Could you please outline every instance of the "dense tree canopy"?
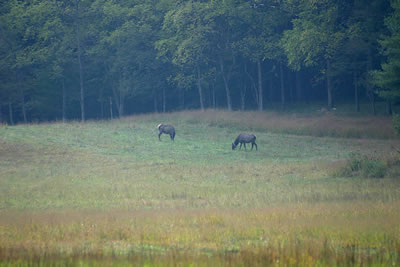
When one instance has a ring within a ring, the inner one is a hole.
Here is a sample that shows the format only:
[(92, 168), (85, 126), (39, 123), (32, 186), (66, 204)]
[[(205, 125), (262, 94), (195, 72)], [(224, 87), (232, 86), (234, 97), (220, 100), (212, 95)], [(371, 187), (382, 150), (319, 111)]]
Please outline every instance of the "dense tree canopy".
[(109, 118), (142, 112), (153, 112), (192, 108), (256, 109), (260, 111), (278, 102), (283, 109), (289, 103), (309, 101), (323, 101), (329, 109), (340, 100), (355, 101), (356, 110), (359, 110), (359, 98), (370, 99), (373, 107), (377, 96), (396, 104), (399, 98), (399, 1), (373, 0), (201, 0), (187, 1), (165, 0), (69, 0), (7, 0), (0, 3), (0, 121), (9, 123), (52, 120)]
[(396, 0), (391, 3), (394, 9), (393, 14), (387, 17), (385, 21), (389, 34), (384, 36), (384, 38), (380, 40), (380, 42), (382, 49), (382, 54), (385, 56), (386, 62), (381, 65), (382, 70), (378, 70), (373, 73), (375, 77), (374, 82), (381, 88), (380, 95), (392, 101), (398, 101), (400, 98), (400, 0)]

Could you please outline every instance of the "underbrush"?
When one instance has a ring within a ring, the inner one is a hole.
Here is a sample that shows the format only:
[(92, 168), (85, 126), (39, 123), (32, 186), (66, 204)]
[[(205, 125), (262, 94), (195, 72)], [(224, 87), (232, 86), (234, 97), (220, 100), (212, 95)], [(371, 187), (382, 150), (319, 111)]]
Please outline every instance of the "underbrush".
[[(356, 202), (348, 205), (341, 203), (281, 205), (260, 209), (232, 210), (207, 209), (195, 210), (126, 211), (79, 213), (38, 213), (22, 214), (15, 220), (14, 225), (4, 224), (6, 217), (0, 219), (3, 229), (8, 234), (0, 236), (0, 266), (169, 266), (350, 266), (374, 265), (383, 266), (394, 266), (400, 264), (400, 259), (397, 254), (400, 248), (398, 227), (399, 211), (398, 202), (390, 203)], [(10, 212), (1, 214), (10, 217)]]
[[(55, 255), (29, 258), (16, 259), (5, 262), (0, 262), (0, 266), (11, 266), (15, 267), (30, 266), (57, 266), (61, 267), (74, 266), (88, 267), (103, 266), (145, 266), (150, 267), (155, 266), (159, 267), (164, 266), (202, 266), (206, 267), (211, 266), (219, 267), (228, 266), (339, 266), (397, 266), (400, 262), (397, 254), (382, 248), (373, 247), (369, 248), (361, 248), (351, 245), (339, 248), (332, 248), (330, 240), (323, 243), (304, 242), (294, 239), (283, 243), (294, 244), (293, 246), (281, 247), (267, 247), (261, 248), (251, 247), (238, 251), (228, 251), (220, 253), (211, 254), (207, 253), (197, 253), (183, 252), (179, 250), (172, 250), (161, 254), (149, 252), (137, 253), (132, 253), (127, 256), (90, 254), (85, 256), (80, 255), (69, 257)], [(318, 245), (320, 248), (316, 249)]]
[(370, 155), (363, 155), (359, 153), (351, 153), (349, 158), (344, 165), (340, 167), (335, 171), (334, 176), (339, 177), (347, 177), (370, 178), (393, 178), (395, 179), (400, 177), (400, 157), (396, 155), (386, 158)]
[[(331, 112), (322, 113), (318, 112), (310, 113), (298, 113), (256, 112), (247, 111), (245, 112), (238, 111), (234, 112), (230, 112), (218, 110), (207, 110), (203, 112), (193, 111), (178, 112), (174, 114), (179, 120), (189, 124), (206, 124), (211, 127), (232, 128), (243, 128), (255, 131), (265, 131), (273, 133), (284, 134), (305, 135), (321, 137), (360, 138), (392, 139), (397, 137), (390, 117), (385, 116), (345, 116)], [(158, 117), (164, 115), (154, 115)]]

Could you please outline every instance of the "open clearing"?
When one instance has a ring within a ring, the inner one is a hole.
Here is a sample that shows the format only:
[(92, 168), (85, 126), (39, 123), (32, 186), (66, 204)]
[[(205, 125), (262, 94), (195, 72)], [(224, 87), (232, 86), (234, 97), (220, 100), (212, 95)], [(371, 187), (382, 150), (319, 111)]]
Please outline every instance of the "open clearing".
[[(267, 113), (207, 111), (135, 116), (113, 121), (95, 121), (82, 124), (77, 122), (10, 126), (0, 126), (0, 265), (22, 265), (32, 263), (47, 265), (115, 265), (124, 266), (133, 264), (162, 266), (175, 264), (213, 266), (236, 265), (313, 265), (318, 264), (341, 265), (400, 265), (400, 173), (397, 149), (400, 145), (391, 129), (390, 120), (365, 117), (352, 118), (331, 115), (305, 116), (282, 115)], [(356, 156), (382, 163), (386, 170), (382, 178), (371, 178), (342, 171)], [(231, 143), (239, 133), (251, 131), (257, 135), (258, 151), (231, 150)], [(174, 124), (177, 133), (174, 143), (164, 134), (158, 142), (156, 126), (161, 122)]]

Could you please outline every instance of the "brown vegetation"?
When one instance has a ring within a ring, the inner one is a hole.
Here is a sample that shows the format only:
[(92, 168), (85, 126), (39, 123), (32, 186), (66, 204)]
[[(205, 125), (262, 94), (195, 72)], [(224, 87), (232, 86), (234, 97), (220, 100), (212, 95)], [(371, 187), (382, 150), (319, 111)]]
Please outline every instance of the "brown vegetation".
[(333, 113), (315, 114), (299, 114), (293, 113), (289, 114), (285, 114), (273, 112), (232, 112), (208, 110), (200, 114), (198, 111), (188, 112), (184, 112), (186, 119), (189, 114), (190, 120), (196, 121), (200, 116), (202, 121), (207, 121), (212, 126), (230, 127), (234, 125), (261, 131), (268, 131), (274, 133), (284, 133), (304, 135), (325, 136), (351, 138), (380, 138), (384, 139), (395, 138), (396, 134), (392, 126), (392, 122), (391, 117), (383, 116), (344, 116)]

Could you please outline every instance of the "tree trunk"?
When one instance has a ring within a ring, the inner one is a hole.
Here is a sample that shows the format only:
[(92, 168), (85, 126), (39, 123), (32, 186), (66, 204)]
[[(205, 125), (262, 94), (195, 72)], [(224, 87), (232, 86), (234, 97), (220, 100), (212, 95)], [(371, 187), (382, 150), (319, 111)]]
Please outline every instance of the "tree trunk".
[(297, 101), (301, 101), (302, 99), (302, 93), (301, 80), (300, 71), (296, 71), (295, 80), (296, 78), (296, 95)]
[(27, 117), (26, 112), (25, 99), (24, 92), (21, 88), (21, 104), (23, 117), (24, 123), (27, 123)]
[(112, 97), (109, 97), (109, 101), (110, 111), (110, 118), (112, 121), (113, 117), (113, 110)]
[(184, 111), (185, 107), (185, 92), (183, 88), (181, 91), (181, 107)]
[(163, 86), (163, 113), (167, 112), (166, 111), (166, 97), (165, 86)]
[(66, 96), (65, 81), (63, 77), (62, 80), (62, 121), (65, 122), (66, 120)]
[(332, 107), (332, 90), (331, 85), (330, 68), (330, 62), (327, 58), (326, 62), (327, 66), (326, 78), (327, 82), (327, 88), (328, 106), (329, 111)]
[(241, 110), (244, 111), (245, 109), (245, 99), (247, 91), (247, 86), (245, 76), (242, 75), (242, 84), (240, 92), (241, 100)]
[(196, 66), (197, 70), (197, 84), (199, 95), (200, 107), (201, 111), (204, 111), (203, 98), (202, 94), (201, 79), (200, 69), (198, 65)]
[(371, 99), (372, 109), (373, 115), (376, 115), (376, 111), (375, 98), (374, 92), (371, 92)]
[(258, 89), (255, 83), (253, 78), (249, 72), (247, 70), (247, 65), (245, 62), (244, 69), (244, 70), (246, 74), (249, 78), (251, 83), (252, 92), (254, 93), (254, 96), (257, 107), (259, 106), (259, 100)]
[[(370, 99), (372, 108), (372, 111), (373, 115), (376, 115), (375, 98), (375, 94), (371, 85), (368, 81), (367, 84), (367, 94)], [(371, 49), (369, 46), (368, 51), (367, 68), (367, 73), (369, 73), (371, 71), (372, 67), (372, 60)]]
[(104, 119), (104, 100), (101, 100), (100, 105), (100, 109), (101, 115), (100, 113), (101, 119)]
[(387, 100), (386, 103), (387, 103), (386, 110), (387, 115), (392, 115), (392, 102), (389, 100)]
[(216, 97), (215, 88), (215, 84), (213, 84), (212, 87), (212, 105), (213, 109), (216, 109)]
[(155, 90), (153, 92), (153, 96), (154, 112), (157, 113), (158, 113), (158, 107), (157, 94)]
[[(124, 90), (120, 85), (119, 89), (115, 89), (115, 87), (114, 86), (112, 90), (113, 92), (114, 101), (116, 105), (116, 109), (120, 118), (124, 115), (124, 105), (125, 97)], [(121, 79), (120, 80), (121, 82)]]
[(80, 34), (80, 29), (79, 8), (79, 1), (75, 0), (76, 16), (76, 31), (77, 51), (79, 68), (80, 84), (80, 96), (81, 116), (81, 121), (84, 122), (85, 120), (85, 114), (84, 95), (85, 95), (83, 81), (83, 70), (81, 57), (82, 51), (81, 53)]
[[(118, 113), (119, 111), (119, 99), (120, 99), (116, 88), (114, 87), (116, 86), (112, 86), (112, 89), (114, 101), (116, 105), (116, 109)], [(110, 109), (112, 106), (112, 100), (110, 96)], [(114, 116), (111, 116), (111, 120), (113, 117)]]
[(289, 84), (290, 100), (288, 100), (292, 103), (296, 102), (295, 101), (294, 92), (295, 89), (293, 81), (293, 76), (294, 78), (293, 72), (289, 71), (291, 72), (288, 72), (288, 77), (289, 75), (288, 81), (289, 79)]
[(21, 80), (21, 75), (19, 75), (19, 71), (17, 70), (15, 74), (16, 78), (17, 85), (19, 90), (21, 103), (21, 109), (23, 117), (24, 124), (25, 123), (27, 123), (26, 109), (25, 104), (25, 97), (23, 88)]
[(269, 83), (268, 81), (269, 85), (269, 100), (272, 104), (274, 97), (274, 92), (273, 88), (274, 90), (273, 83), (273, 76), (274, 76), (272, 72), (271, 72), (269, 76), (270, 76)]
[(357, 74), (358, 73), (354, 72), (354, 86), (355, 102), (355, 110), (356, 112), (360, 112), (359, 96), (358, 85), (358, 81)]
[(262, 74), (261, 65), (261, 61), (259, 58), (257, 61), (258, 79), (258, 111), (263, 111), (263, 98), (262, 81)]
[(120, 93), (119, 97), (120, 96), (118, 108), (119, 117), (122, 118), (124, 114), (124, 100), (125, 98), (124, 93), (120, 92)]
[(284, 75), (283, 69), (283, 65), (281, 61), (280, 63), (280, 77), (281, 93), (281, 108), (283, 109), (285, 107), (286, 101), (285, 96), (284, 79), (283, 75)]
[(244, 111), (245, 109), (245, 98), (246, 90), (246, 86), (244, 83), (243, 87), (240, 92), (241, 98), (241, 110)]
[(124, 115), (124, 104), (125, 96), (124, 92), (123, 83), (122, 70), (120, 70), (119, 73), (119, 82), (118, 89), (116, 86), (112, 86), (112, 90), (115, 104), (116, 104), (116, 109), (120, 118)]
[(12, 104), (13, 103), (9, 102), (9, 113), (10, 125), (14, 125), (13, 114)]
[[(100, 86), (99, 91), (99, 95), (98, 100), (100, 104), (100, 118), (103, 119), (104, 119), (104, 86)], [(104, 83), (105, 84), (106, 84), (105, 80)]]
[(228, 78), (226, 76), (224, 72), (224, 65), (222, 57), (220, 57), (220, 65), (221, 73), (223, 78), (225, 90), (226, 93), (227, 105), (228, 110), (231, 111), (232, 109), (231, 98), (230, 94), (230, 90), (228, 82)]

